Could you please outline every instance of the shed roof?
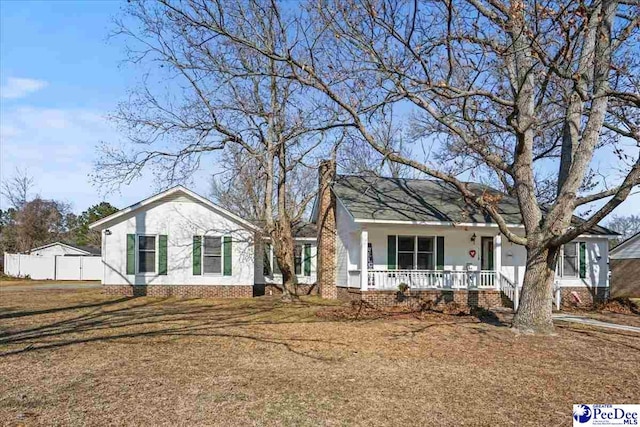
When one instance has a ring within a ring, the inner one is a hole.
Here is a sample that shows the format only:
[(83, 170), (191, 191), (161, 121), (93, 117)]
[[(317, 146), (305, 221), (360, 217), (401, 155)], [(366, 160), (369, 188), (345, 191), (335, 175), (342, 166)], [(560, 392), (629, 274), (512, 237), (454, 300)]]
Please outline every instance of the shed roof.
[(75, 245), (75, 244), (64, 241), (54, 241), (47, 244), (34, 248), (30, 249), (29, 252), (45, 249), (52, 246), (59, 245), (66, 246), (73, 249), (83, 252), (87, 255), (101, 255), (101, 249), (96, 247)]

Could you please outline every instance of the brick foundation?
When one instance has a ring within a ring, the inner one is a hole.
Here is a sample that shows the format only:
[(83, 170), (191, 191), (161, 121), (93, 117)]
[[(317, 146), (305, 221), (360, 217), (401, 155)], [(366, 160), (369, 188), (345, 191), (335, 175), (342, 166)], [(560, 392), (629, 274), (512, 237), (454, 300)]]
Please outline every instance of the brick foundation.
[(168, 297), (173, 296), (187, 298), (251, 298), (253, 295), (253, 286), (247, 285), (103, 285), (104, 292), (109, 295), (141, 296), (164, 297)]
[(409, 291), (401, 295), (398, 291), (390, 291), (374, 290), (363, 292), (359, 290), (351, 288), (338, 288), (338, 298), (347, 301), (362, 300), (376, 307), (403, 306), (417, 306), (422, 304), (427, 301), (431, 301), (437, 304), (442, 303), (454, 302), (462, 306), (490, 308), (501, 307), (512, 307), (512, 303), (500, 291), (494, 290), (461, 290), (457, 291), (435, 290)]
[(341, 287), (337, 287), (337, 299), (344, 301), (357, 301), (362, 300), (362, 292), (358, 289)]
[[(563, 287), (561, 290), (561, 303), (562, 307), (567, 308), (573, 307), (588, 308), (592, 307), (596, 303), (604, 302), (608, 296), (608, 288), (600, 287), (595, 288), (577, 287)], [(573, 294), (574, 292), (578, 295), (580, 302), (577, 301)]]

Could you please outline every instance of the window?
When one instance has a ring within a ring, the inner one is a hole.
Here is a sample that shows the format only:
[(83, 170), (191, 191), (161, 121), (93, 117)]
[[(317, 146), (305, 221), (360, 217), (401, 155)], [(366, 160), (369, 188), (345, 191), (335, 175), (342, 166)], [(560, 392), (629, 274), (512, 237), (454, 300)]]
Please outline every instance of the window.
[(415, 236), (398, 236), (398, 249), (397, 254), (398, 252), (397, 260), (398, 258), (398, 268), (406, 270), (415, 268), (414, 260), (415, 254)]
[(397, 256), (398, 268), (405, 270), (409, 269), (428, 270), (433, 270), (435, 267), (435, 260), (434, 237), (408, 236), (398, 236), (397, 247)]
[(578, 257), (578, 242), (573, 242), (564, 245), (562, 252), (562, 276), (567, 277), (577, 277), (579, 272)]
[(138, 236), (138, 273), (154, 273), (156, 269), (156, 236)]
[(215, 236), (204, 236), (203, 261), (203, 272), (206, 274), (220, 274), (222, 265), (222, 248), (221, 237)]
[(294, 248), (294, 264), (295, 274), (297, 275), (301, 275), (302, 273), (302, 245), (295, 245)]
[[(294, 247), (294, 274), (299, 276), (303, 275), (310, 275), (310, 262), (311, 245), (307, 244), (306, 246), (310, 246), (305, 250), (305, 244), (296, 244)], [(268, 243), (265, 243), (264, 249), (263, 273), (265, 276), (278, 275), (282, 274), (277, 261), (272, 245)], [(305, 267), (307, 261), (309, 262), (308, 267)], [(309, 253), (309, 258), (307, 258), (307, 253)]]
[(434, 237), (418, 237), (417, 240), (418, 245), (417, 260), (417, 269), (422, 270), (434, 270)]

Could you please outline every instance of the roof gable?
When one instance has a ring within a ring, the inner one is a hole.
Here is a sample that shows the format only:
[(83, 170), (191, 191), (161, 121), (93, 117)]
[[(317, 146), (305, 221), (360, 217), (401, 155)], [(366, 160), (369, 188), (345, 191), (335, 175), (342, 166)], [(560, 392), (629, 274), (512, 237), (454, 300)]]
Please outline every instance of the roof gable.
[(171, 201), (178, 201), (184, 198), (198, 202), (207, 208), (226, 217), (242, 226), (244, 228), (257, 231), (258, 227), (250, 222), (215, 204), (209, 200), (182, 186), (176, 186), (134, 204), (100, 220), (90, 224), (89, 229), (101, 230), (108, 227), (108, 225), (118, 222), (134, 212)]

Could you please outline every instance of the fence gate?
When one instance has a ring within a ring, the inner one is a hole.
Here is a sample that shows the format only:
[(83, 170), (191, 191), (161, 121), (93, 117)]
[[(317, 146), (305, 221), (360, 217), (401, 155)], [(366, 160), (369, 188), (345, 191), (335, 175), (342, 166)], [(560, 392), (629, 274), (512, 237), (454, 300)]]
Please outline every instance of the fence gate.
[(4, 263), (5, 273), (10, 276), (19, 277), (29, 277), (35, 280), (101, 280), (103, 271), (102, 266), (101, 257), (97, 256), (44, 256), (4, 253)]

